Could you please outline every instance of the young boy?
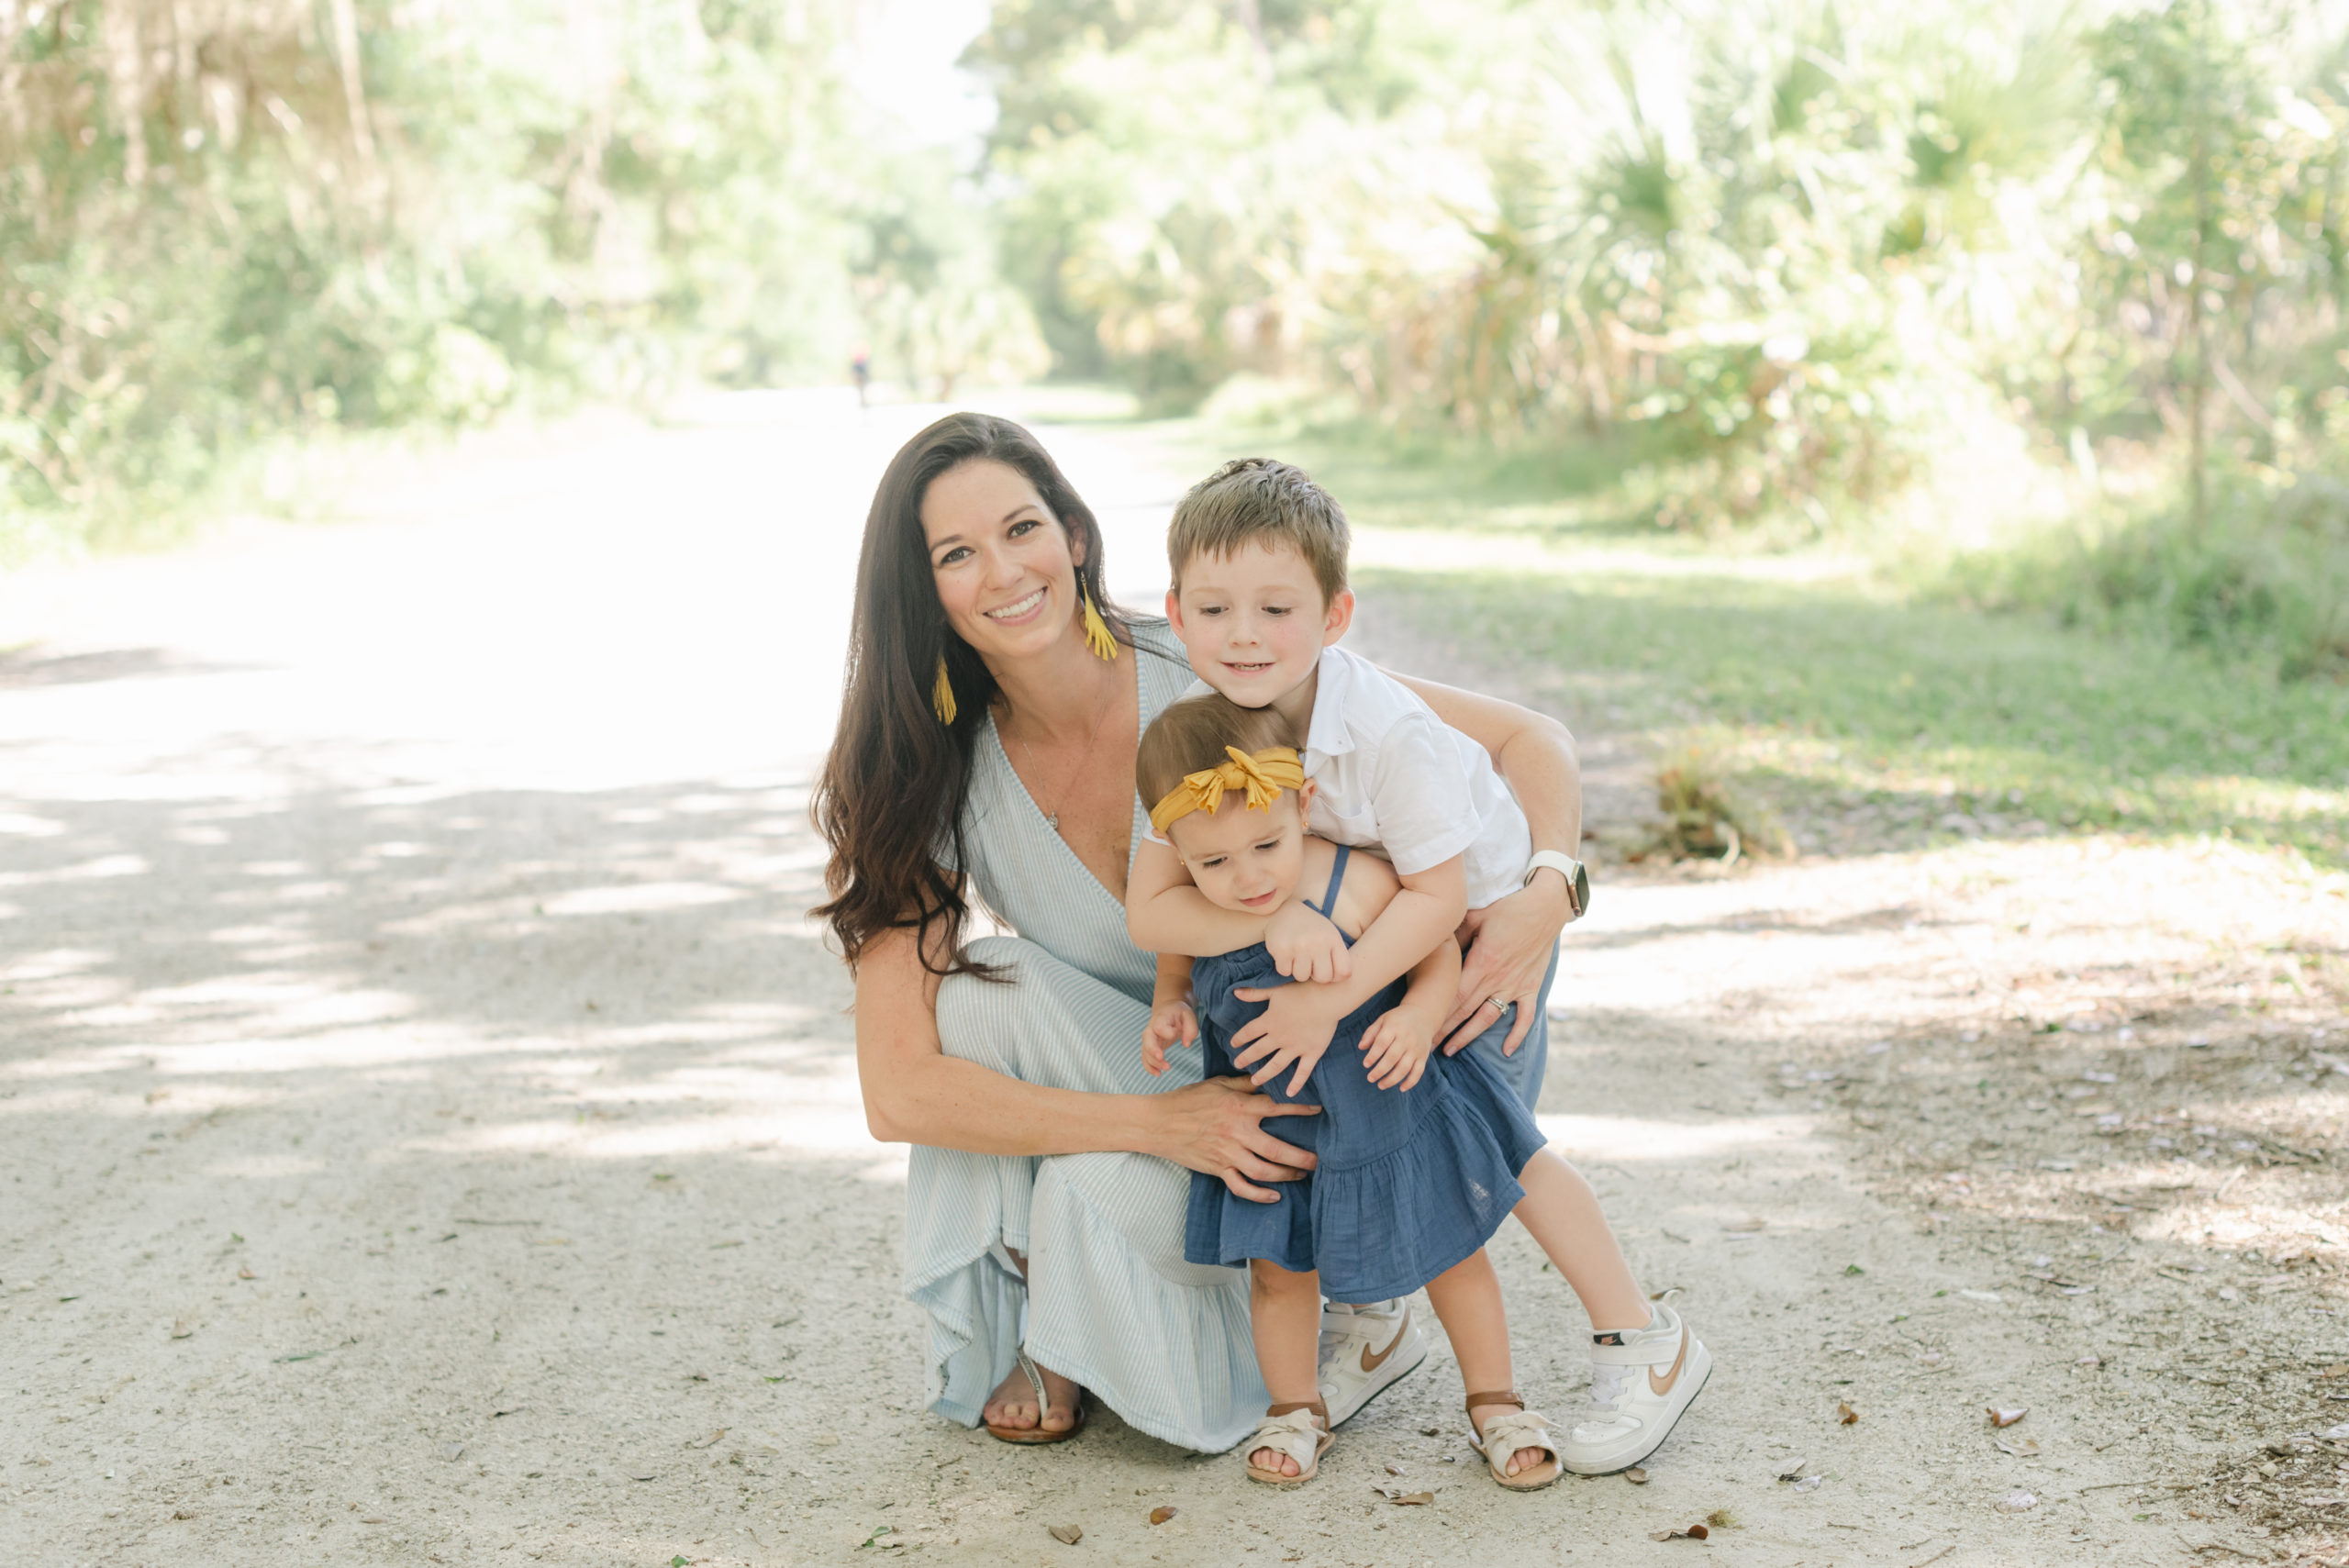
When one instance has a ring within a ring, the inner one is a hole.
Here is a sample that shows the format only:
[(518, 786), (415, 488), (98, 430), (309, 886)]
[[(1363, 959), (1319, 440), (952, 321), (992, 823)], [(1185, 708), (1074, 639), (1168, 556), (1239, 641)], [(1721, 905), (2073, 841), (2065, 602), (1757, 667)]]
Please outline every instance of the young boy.
[[(1168, 617), (1202, 683), (1243, 707), (1274, 707), (1306, 739), (1303, 771), (1314, 783), (1309, 831), (1332, 841), (1375, 851), (1391, 863), (1403, 888), (1349, 951), (1335, 927), (1295, 900), (1267, 921), (1211, 905), (1192, 884), (1174, 848), (1153, 835), (1138, 849), (1128, 894), (1130, 936), (1163, 956), (1146, 1050), (1192, 1040), (1197, 1029), (1186, 1002), (1190, 961), (1264, 941), (1290, 984), (1270, 993), (1264, 1015), (1232, 1038), (1236, 1063), (1262, 1083), (1289, 1070), (1292, 1095), (1308, 1079), (1339, 1020), (1402, 975), (1479, 910), (1543, 874), (1564, 878), (1575, 915), (1587, 903), (1587, 882), (1570, 845), (1535, 846), (1527, 818), (1479, 744), (1442, 723), (1420, 698), (1371, 663), (1336, 646), (1350, 627), (1355, 599), (1345, 583), (1350, 533), (1341, 506), (1300, 470), (1268, 459), (1231, 462), (1186, 495), (1170, 524)], [(1658, 1446), (1703, 1383), (1710, 1358), (1669, 1307), (1652, 1307), (1635, 1283), (1593, 1194), (1576, 1174), (1571, 1284), (1595, 1327), (1592, 1400), (1566, 1440), (1565, 1470), (1607, 1474), (1637, 1463)], [(1328, 1307), (1323, 1323), (1322, 1393), (1333, 1426), (1419, 1364), (1427, 1350), (1402, 1301)], [(1502, 1051), (1513, 1018), (1506, 1006), (1468, 1048), (1484, 1053), (1531, 1110), (1546, 1064), (1546, 997), (1556, 968), (1553, 955), (1519, 1051)]]

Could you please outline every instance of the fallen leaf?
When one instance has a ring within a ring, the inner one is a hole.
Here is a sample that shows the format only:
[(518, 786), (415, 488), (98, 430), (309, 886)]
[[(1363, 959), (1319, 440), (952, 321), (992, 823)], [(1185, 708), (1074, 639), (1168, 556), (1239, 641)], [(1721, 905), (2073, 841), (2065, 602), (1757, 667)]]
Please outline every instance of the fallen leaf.
[(174, 1520), (191, 1520), (198, 1517), (195, 1512), (188, 1510), (183, 1509), (174, 1511), (171, 1517)]
[(1065, 1544), (1073, 1545), (1081, 1540), (1084, 1532), (1080, 1525), (1073, 1523), (1049, 1526), (1049, 1532), (1052, 1537)]
[(1860, 1418), (1859, 1414), (1847, 1401), (1839, 1401), (1837, 1408), (1838, 1423), (1845, 1425), (1856, 1423)]
[(461, 1442), (451, 1441), (441, 1444), (439, 1450), (440, 1457), (445, 1461), (452, 1462), (462, 1456), (464, 1445)]
[(838, 1447), (841, 1439), (835, 1433), (827, 1432), (818, 1435), (813, 1440), (815, 1446), (823, 1448)]
[(520, 1413), (527, 1409), (527, 1406), (521, 1405), (517, 1405), (512, 1407), (493, 1409), (492, 1414), (493, 1418), (501, 1418)]
[(631, 1472), (629, 1477), (632, 1481), (640, 1482), (650, 1482), (655, 1479), (656, 1473), (649, 1472), (637, 1473)]
[(1648, 1484), (1649, 1476), (1642, 1467), (1634, 1466), (1627, 1469), (1622, 1473), (1625, 1480), (1630, 1484), (1642, 1485)]
[(1994, 1440), (1995, 1445), (2002, 1451), (2015, 1457), (2037, 1457), (2041, 1451), (2040, 1445), (2035, 1439), (2025, 1438), (2014, 1440), (2001, 1438)]
[(2002, 1298), (1998, 1292), (1970, 1289), (1962, 1289), (1957, 1293), (1962, 1298), (1995, 1304), (2002, 1302)]
[(1420, 1428), (1422, 1436), (1434, 1437), (1440, 1435), (1440, 1429), (1435, 1427)]
[(1808, 1460), (1798, 1460), (1784, 1467), (1776, 1473), (1776, 1479), (1781, 1482), (1790, 1482), (1798, 1478)]
[(1721, 1508), (1709, 1513), (1704, 1522), (1708, 1526), (1716, 1529), (1739, 1528), (1740, 1522), (1731, 1509)]
[(1149, 1522), (1153, 1526), (1163, 1524), (1174, 1518), (1179, 1510), (1174, 1506), (1169, 1505), (1163, 1505), (1151, 1510), (1148, 1516)]
[(726, 1435), (726, 1429), (717, 1429), (704, 1438), (685, 1440), (684, 1446), (689, 1449), (700, 1450), (711, 1447)]
[(1388, 1464), (1384, 1467), (1386, 1473), (1398, 1476), (1403, 1473), (1402, 1468), (1393, 1464)]
[(193, 1327), (184, 1320), (174, 1322), (170, 1337), (174, 1340), (182, 1340), (191, 1337), (195, 1330)]
[(1826, 1478), (1824, 1474), (1812, 1474), (1801, 1478), (1794, 1483), (1794, 1490), (1807, 1492), (1818, 1489)]
[(1996, 1506), (2001, 1512), (2018, 1513), (2027, 1511), (2037, 1507), (2039, 1500), (2032, 1492), (2018, 1489), (2009, 1492), (2000, 1498)]
[(240, 1280), (250, 1281), (257, 1277), (253, 1271), (248, 1266), (240, 1266), (236, 1276)]
[(1709, 1538), (1709, 1531), (1703, 1523), (1692, 1525), (1684, 1529), (1673, 1529), (1653, 1532), (1651, 1539), (1660, 1541), (1679, 1539), (1703, 1540)]
[(2028, 1407), (2001, 1408), (1998, 1407), (1985, 1407), (1994, 1428), (2002, 1429), (2016, 1424), (2028, 1414)]

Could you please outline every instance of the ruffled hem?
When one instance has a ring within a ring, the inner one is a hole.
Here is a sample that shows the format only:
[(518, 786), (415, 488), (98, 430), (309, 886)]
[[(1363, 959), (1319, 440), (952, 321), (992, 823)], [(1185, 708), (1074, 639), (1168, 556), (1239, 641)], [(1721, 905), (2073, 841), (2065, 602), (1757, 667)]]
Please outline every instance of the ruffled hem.
[(1033, 1212), (1037, 1284), (1030, 1303), (1026, 1343), (1033, 1358), (1097, 1394), (1127, 1425), (1161, 1440), (1198, 1452), (1222, 1452), (1250, 1434), (1270, 1398), (1256, 1364), (1245, 1274), (1190, 1266), (1162, 1253), (1163, 1263), (1192, 1278), (1173, 1280), (1097, 1204), (1080, 1182), (1057, 1180), (1059, 1162), (1046, 1162)]
[(1235, 1197), (1220, 1185), (1194, 1179), (1185, 1254), (1194, 1262), (1231, 1263), (1260, 1257), (1297, 1273), (1318, 1268), (1322, 1294), (1340, 1301), (1371, 1301), (1408, 1294), (1475, 1254), (1495, 1233), (1524, 1195), (1516, 1175), (1546, 1140), (1486, 1062), (1452, 1058), (1436, 1064), (1421, 1086), (1440, 1090), (1406, 1142), (1360, 1165), (1323, 1165), (1275, 1205), (1256, 1205)]

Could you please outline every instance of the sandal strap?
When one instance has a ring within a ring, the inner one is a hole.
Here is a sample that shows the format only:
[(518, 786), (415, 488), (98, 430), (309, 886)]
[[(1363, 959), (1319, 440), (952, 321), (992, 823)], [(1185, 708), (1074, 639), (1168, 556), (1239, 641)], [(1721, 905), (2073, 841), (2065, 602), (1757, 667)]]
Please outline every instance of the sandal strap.
[(1467, 1394), (1464, 1406), (1472, 1412), (1478, 1407), (1498, 1405), (1512, 1406), (1522, 1411), (1525, 1405), (1524, 1397), (1513, 1389)]
[(1018, 1365), (1030, 1383), (1036, 1394), (1039, 1405), (1037, 1429), (1041, 1431), (1053, 1408), (1042, 1371), (1022, 1346), (1017, 1352)]
[(1254, 1434), (1242, 1445), (1242, 1454), (1251, 1454), (1268, 1448), (1287, 1457), (1297, 1464), (1301, 1474), (1312, 1471), (1326, 1428), (1326, 1412), (1317, 1408), (1319, 1401), (1312, 1405), (1275, 1406), (1259, 1423)]
[(1553, 1461), (1562, 1461), (1563, 1456), (1557, 1442), (1547, 1429), (1546, 1418), (1537, 1412), (1520, 1409), (1492, 1418), (1486, 1428), (1479, 1446), (1497, 1473), (1511, 1455), (1520, 1449), (1537, 1449), (1549, 1453)]

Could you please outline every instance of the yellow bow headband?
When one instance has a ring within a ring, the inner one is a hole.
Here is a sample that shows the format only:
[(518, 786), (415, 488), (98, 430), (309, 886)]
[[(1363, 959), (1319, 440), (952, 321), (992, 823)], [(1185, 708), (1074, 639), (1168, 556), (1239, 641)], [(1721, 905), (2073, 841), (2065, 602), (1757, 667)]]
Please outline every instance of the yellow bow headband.
[(1243, 790), (1248, 806), (1264, 811), (1284, 789), (1298, 789), (1306, 778), (1297, 752), (1287, 747), (1266, 748), (1252, 756), (1227, 745), (1227, 761), (1214, 767), (1186, 774), (1179, 784), (1152, 809), (1150, 819), (1153, 829), (1163, 835), (1172, 822), (1199, 809), (1215, 814), (1226, 791)]

